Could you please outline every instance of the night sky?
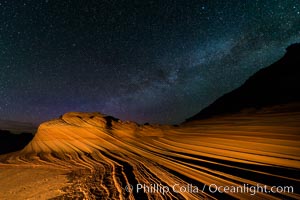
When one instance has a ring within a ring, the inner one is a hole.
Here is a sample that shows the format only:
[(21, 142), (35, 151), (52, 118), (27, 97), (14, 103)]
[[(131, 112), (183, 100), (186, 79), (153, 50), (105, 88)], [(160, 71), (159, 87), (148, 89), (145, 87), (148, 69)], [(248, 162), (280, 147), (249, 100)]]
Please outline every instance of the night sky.
[(36, 124), (57, 117), (66, 112), (73, 111), (97, 111), (125, 120), (131, 120), (141, 123), (178, 123), (198, 112), (223, 94), (239, 86), (252, 74), (261, 68), (267, 66), (280, 58), (289, 44), (300, 41), (300, 0), (233, 0), (229, 1), (211, 0), (179, 1), (163, 0), (159, 1), (123, 0), (74, 1), (68, 0), (26, 0), (0, 0), (0, 119), (32, 122)]

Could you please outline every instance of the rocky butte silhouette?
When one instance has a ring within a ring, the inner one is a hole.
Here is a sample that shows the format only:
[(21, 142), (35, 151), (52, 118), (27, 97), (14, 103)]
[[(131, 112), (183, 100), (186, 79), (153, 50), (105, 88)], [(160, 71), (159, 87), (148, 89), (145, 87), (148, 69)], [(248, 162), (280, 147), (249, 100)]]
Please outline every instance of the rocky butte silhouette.
[(268, 67), (261, 69), (249, 78), (243, 85), (219, 98), (210, 105), (194, 116), (185, 121), (190, 121), (224, 114), (235, 113), (244, 109), (248, 109), (252, 108), (257, 109), (269, 106), (296, 102), (300, 102), (300, 43), (290, 45), (286, 50), (287, 51), (283, 58)]
[(0, 130), (0, 154), (3, 154), (12, 152), (17, 151), (22, 149), (32, 140), (33, 136), (31, 133), (26, 133), (14, 134), (9, 131), (5, 130)]
[[(21, 151), (0, 155), (0, 198), (5, 199), (135, 199), (139, 200), (148, 199), (250, 199), (300, 199), (299, 185), (300, 153), (299, 65), (299, 43), (289, 47), (285, 56), (274, 64), (254, 74), (246, 83), (236, 90), (223, 96), (210, 106), (202, 111), (188, 122), (177, 126), (165, 125), (140, 125), (133, 122), (126, 122), (98, 113), (88, 113), (72, 112), (64, 114), (59, 118), (41, 124), (32, 140)], [(261, 108), (253, 112), (245, 112), (241, 110), (251, 108)], [(145, 189), (138, 190), (142, 185)]]
[(17, 151), (22, 149), (31, 141), (33, 137), (33, 133), (35, 133), (37, 128), (34, 125), (30, 123), (22, 122), (7, 120), (1, 120), (0, 118), (0, 154), (3, 154), (12, 152)]
[(8, 120), (0, 119), (0, 130), (6, 130), (16, 134), (23, 133), (23, 132), (32, 133), (36, 132), (37, 128), (37, 126), (32, 124), (33, 123), (23, 122)]

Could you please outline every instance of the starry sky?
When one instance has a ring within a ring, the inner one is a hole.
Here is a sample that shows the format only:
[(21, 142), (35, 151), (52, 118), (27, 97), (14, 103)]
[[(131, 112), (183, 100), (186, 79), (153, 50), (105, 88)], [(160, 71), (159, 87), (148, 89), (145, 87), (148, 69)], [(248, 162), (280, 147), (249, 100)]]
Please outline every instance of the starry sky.
[(66, 112), (73, 111), (95, 111), (114, 116), (123, 120), (131, 120), (141, 123), (178, 123), (197, 113), (223, 94), (239, 86), (252, 74), (261, 68), (267, 66), (280, 58), (289, 44), (300, 41), (300, 0), (230, 0), (226, 1), (214, 0), (163, 0), (159, 1), (127, 0), (92, 0), (88, 1), (70, 0), (0, 0), (0, 119), (31, 122), (35, 124), (57, 117)]

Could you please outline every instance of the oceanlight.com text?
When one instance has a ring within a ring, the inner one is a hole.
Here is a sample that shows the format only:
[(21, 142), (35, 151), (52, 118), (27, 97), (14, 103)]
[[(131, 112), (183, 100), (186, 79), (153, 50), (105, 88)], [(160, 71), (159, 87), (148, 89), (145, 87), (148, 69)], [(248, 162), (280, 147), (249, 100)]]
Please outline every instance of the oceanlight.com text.
[(184, 185), (180, 184), (169, 185), (153, 184), (138, 184), (134, 186), (132, 185), (127, 185), (124, 189), (128, 192), (143, 193), (159, 193), (164, 195), (170, 192), (179, 193), (213, 193), (211, 194), (218, 193), (246, 193), (250, 195), (254, 195), (258, 193), (265, 193), (269, 194), (282, 193), (294, 193), (294, 186), (270, 186), (258, 184), (256, 185), (242, 184), (244, 185), (226, 185), (228, 186), (222, 185), (214, 184), (198, 186), (191, 184)]

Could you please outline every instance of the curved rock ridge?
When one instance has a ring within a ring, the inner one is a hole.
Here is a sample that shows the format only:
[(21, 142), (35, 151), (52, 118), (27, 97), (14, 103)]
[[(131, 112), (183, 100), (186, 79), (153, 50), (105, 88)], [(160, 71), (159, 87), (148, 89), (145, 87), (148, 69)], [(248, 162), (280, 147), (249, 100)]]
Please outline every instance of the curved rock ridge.
[[(125, 122), (97, 113), (68, 113), (57, 119), (41, 124), (34, 138), (22, 151), (0, 156), (0, 175), (3, 186), (11, 184), (13, 187), (0, 187), (0, 196), (6, 199), (20, 199), (20, 194), (29, 194), (21, 199), (37, 199), (48, 190), (48, 185), (55, 189), (51, 192), (46, 192), (60, 199), (120, 199), (124, 200), (163, 199), (191, 200), (210, 199), (300, 199), (299, 190), (300, 180), (298, 175), (300, 168), (300, 111), (289, 112), (285, 109), (278, 109), (284, 112), (267, 112), (247, 114), (238, 114), (203, 120), (194, 121), (188, 124), (177, 126), (139, 125), (132, 122)], [(252, 187), (261, 186), (266, 187), (268, 191), (255, 193), (247, 192), (211, 192), (208, 188), (212, 185), (237, 188), (245, 186)], [(293, 186), (293, 192), (269, 193), (271, 186)], [(149, 187), (152, 191), (145, 192), (136, 190), (138, 184)], [(169, 188), (169, 192), (163, 194), (156, 186), (163, 186)], [(174, 184), (187, 190), (184, 192), (173, 191)], [(12, 177), (7, 174), (19, 174)], [(42, 185), (45, 190), (39, 190)], [(24, 179), (32, 181), (27, 183)], [(127, 191), (132, 186), (133, 190)]]
[(151, 126), (141, 126), (133, 122), (124, 122), (113, 117), (104, 115), (100, 113), (90, 113), (70, 112), (63, 115), (58, 119), (55, 119), (41, 124), (38, 129), (33, 139), (22, 151), (22, 153), (29, 153), (33, 152), (37, 153), (42, 152), (83, 152), (90, 153), (102, 149), (112, 149), (116, 148), (113, 141), (122, 138), (129, 137), (156, 136), (162, 135), (162, 132), (157, 129), (151, 133)]

